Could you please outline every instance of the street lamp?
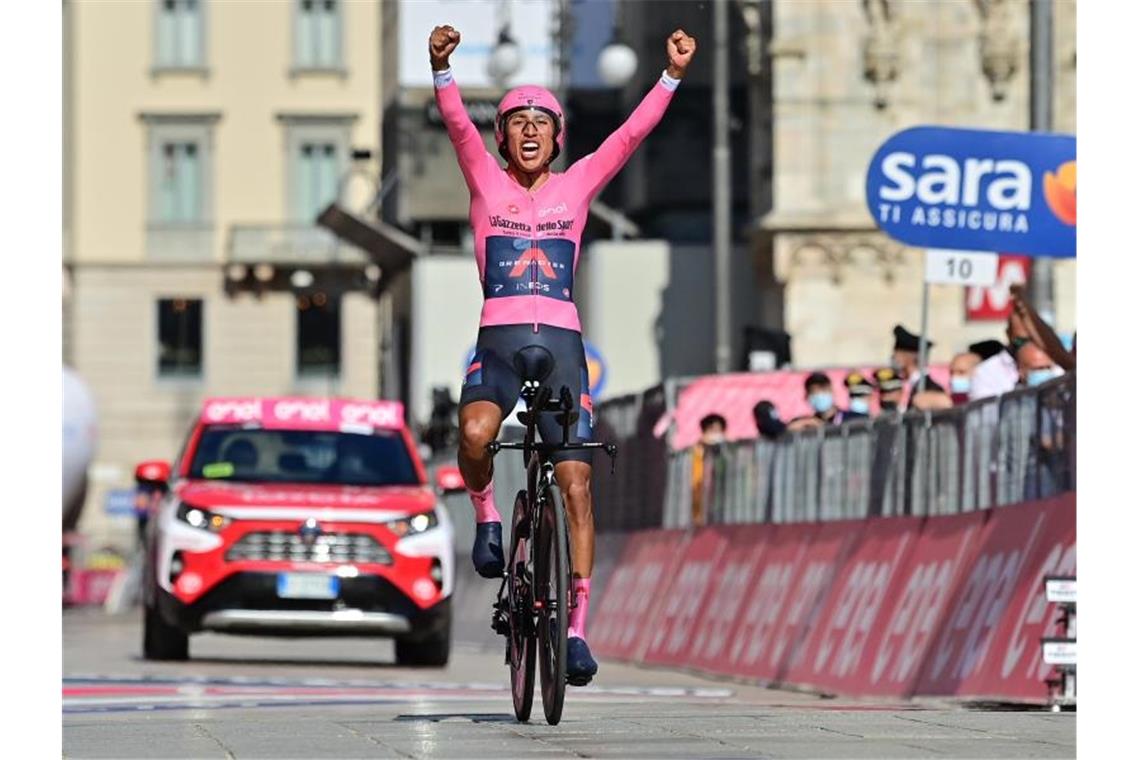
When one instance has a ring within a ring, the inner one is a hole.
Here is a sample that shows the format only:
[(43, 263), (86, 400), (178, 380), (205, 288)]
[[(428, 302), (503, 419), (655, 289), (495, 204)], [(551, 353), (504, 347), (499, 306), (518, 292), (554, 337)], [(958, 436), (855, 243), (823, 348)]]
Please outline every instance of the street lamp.
[(608, 87), (621, 88), (629, 83), (636, 71), (638, 62), (636, 52), (629, 46), (622, 42), (616, 33), (613, 39), (601, 52), (597, 64), (597, 70), (601, 79)]
[(487, 72), (491, 79), (501, 86), (505, 85), (522, 67), (522, 53), (520, 47), (510, 34), (508, 25), (504, 24), (500, 31), (497, 43), (487, 61)]

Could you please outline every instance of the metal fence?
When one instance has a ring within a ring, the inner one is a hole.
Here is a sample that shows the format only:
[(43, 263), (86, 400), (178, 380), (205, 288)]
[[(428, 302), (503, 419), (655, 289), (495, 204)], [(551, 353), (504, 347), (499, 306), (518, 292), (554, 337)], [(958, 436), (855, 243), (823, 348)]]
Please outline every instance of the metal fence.
[[(703, 459), (705, 470), (701, 498), (707, 523), (799, 522), (905, 515), (923, 516), (969, 512), (1053, 495), (1076, 488), (1076, 374), (1071, 373), (1032, 389), (1025, 389), (943, 411), (886, 415), (783, 436), (778, 441), (752, 440), (727, 444)], [(595, 527), (601, 533), (660, 527), (684, 527), (692, 524), (693, 449), (671, 453), (665, 440), (653, 435), (653, 427), (665, 412), (671, 395), (664, 385), (643, 392), (610, 400), (596, 407), (595, 439), (618, 443), (619, 451), (613, 474), (606, 456), (595, 456), (593, 482)], [(499, 510), (508, 526), (515, 494), (525, 485), (525, 467), (517, 452), (505, 452), (496, 459), (494, 475)], [(455, 495), (448, 500), (455, 510), (458, 546), (468, 546), (472, 536), (466, 495)], [(503, 427), (503, 440), (521, 438), (520, 427)], [(440, 455), (438, 462), (454, 463), (454, 451)]]
[[(1076, 413), (1076, 375), (1071, 373), (1032, 389), (1023, 389), (949, 410), (886, 415), (783, 436), (777, 441), (759, 440), (730, 443), (703, 456), (704, 484), (698, 494), (707, 523), (793, 522), (846, 519), (876, 516), (955, 514), (1040, 498), (1075, 489)], [(598, 407), (598, 438), (618, 442), (621, 451), (616, 476), (597, 461), (594, 476), (596, 524), (598, 531), (687, 526), (693, 523), (693, 449), (669, 453), (663, 441), (652, 436), (652, 426), (665, 408), (665, 392), (660, 386), (644, 394), (614, 400)]]

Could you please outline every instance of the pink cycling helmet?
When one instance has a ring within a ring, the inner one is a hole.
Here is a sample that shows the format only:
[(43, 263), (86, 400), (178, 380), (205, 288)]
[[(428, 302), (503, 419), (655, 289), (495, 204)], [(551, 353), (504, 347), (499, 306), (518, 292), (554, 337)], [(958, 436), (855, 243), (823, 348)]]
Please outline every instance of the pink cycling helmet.
[(495, 138), (500, 154), (506, 157), (505, 124), (507, 117), (518, 111), (531, 109), (545, 112), (555, 120), (554, 148), (551, 160), (557, 158), (565, 144), (565, 134), (563, 110), (555, 96), (548, 90), (539, 86), (526, 85), (514, 88), (505, 94), (498, 105), (495, 121)]

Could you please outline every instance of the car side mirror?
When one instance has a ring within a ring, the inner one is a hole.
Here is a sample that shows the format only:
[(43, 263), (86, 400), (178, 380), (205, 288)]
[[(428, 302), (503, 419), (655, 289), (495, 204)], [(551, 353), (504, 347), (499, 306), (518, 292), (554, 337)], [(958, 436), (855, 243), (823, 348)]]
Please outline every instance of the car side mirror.
[(434, 481), (437, 493), (441, 495), (464, 491), (466, 487), (461, 472), (457, 466), (439, 466), (435, 471)]
[(171, 464), (165, 460), (148, 460), (137, 464), (134, 475), (136, 484), (143, 486), (166, 488), (171, 475)]

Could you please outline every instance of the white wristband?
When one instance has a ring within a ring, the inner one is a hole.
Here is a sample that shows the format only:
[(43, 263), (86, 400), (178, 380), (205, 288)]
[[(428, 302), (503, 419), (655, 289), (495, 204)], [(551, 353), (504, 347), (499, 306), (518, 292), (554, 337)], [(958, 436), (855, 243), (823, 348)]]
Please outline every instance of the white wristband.
[(681, 79), (672, 77), (667, 74), (667, 68), (662, 73), (660, 81), (665, 88), (671, 91), (675, 91), (680, 83)]
[(441, 89), (455, 82), (450, 67), (443, 70), (433, 72), (434, 87), (437, 89)]

